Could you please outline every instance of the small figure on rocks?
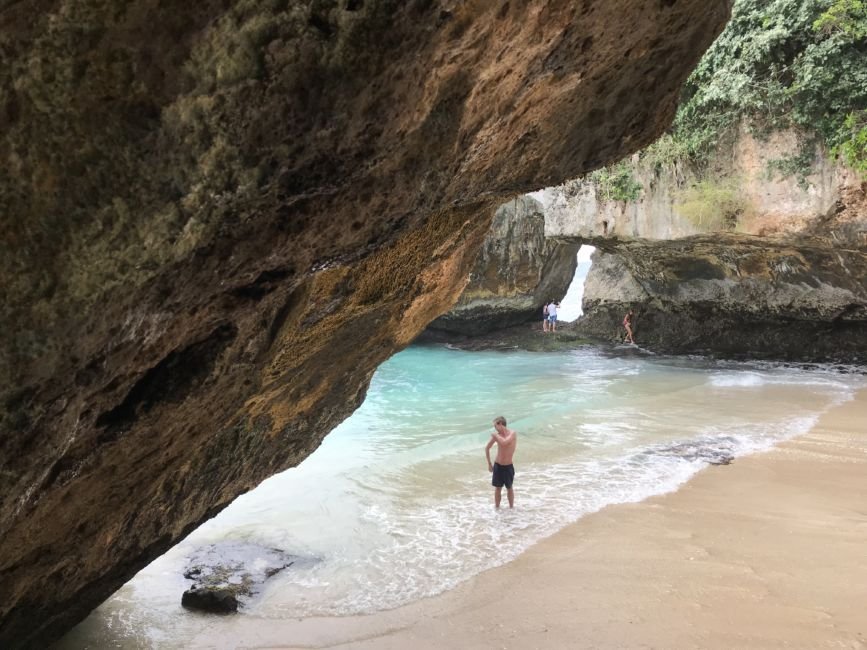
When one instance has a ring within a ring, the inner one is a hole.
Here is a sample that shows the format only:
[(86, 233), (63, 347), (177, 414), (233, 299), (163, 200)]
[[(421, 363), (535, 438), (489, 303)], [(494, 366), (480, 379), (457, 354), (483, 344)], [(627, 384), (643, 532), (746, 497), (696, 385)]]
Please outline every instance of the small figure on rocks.
[(548, 304), (547, 302), (542, 306), (543, 320), (542, 322), (543, 326), (543, 332), (548, 332)]
[(633, 334), (633, 328), (634, 312), (631, 308), (624, 317), (623, 322), (623, 326), (626, 331), (626, 335), (625, 342), (627, 342), (634, 345)]
[[(507, 490), (507, 496), (510, 508), (514, 508), (514, 494), (512, 486), (515, 473), (513, 462), (513, 456), (516, 448), (517, 434), (506, 426), (506, 420), (503, 416), (499, 416), (493, 422), (495, 430), (485, 448), (485, 453), (488, 465), (488, 471), (492, 472), (492, 484), (495, 488), (495, 508), (500, 508), (502, 489), (504, 485)], [(490, 451), (494, 444), (497, 444), (497, 453), (495, 462), (491, 464)]]
[(557, 315), (557, 311), (559, 307), (559, 303), (552, 300), (548, 306), (548, 312), (547, 312), (549, 331), (552, 332), (556, 332)]

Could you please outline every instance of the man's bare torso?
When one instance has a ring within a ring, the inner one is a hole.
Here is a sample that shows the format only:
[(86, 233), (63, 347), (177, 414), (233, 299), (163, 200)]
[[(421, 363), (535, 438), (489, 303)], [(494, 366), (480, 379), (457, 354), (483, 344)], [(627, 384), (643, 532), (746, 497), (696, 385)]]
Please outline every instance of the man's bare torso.
[(513, 457), (516, 447), (517, 439), (517, 435), (513, 430), (507, 429), (504, 436), (495, 436), (497, 447), (496, 462), (500, 465), (509, 465), (513, 463)]

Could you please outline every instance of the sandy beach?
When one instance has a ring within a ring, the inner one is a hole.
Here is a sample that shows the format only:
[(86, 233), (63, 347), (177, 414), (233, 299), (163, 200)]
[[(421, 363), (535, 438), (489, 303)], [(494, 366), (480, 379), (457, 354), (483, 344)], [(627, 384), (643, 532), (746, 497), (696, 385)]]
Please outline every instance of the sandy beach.
[[(762, 453), (701, 472), (678, 491), (633, 504), (612, 506), (581, 520), (535, 546), (511, 563), (477, 576), (448, 593), (387, 612), (358, 617), (278, 621), (250, 618), (242, 638), (231, 641), (233, 648), (358, 648), (363, 649), (510, 648), (867, 648), (867, 391), (861, 391), (856, 398), (827, 412), (807, 434)], [(224, 647), (228, 640), (216, 630), (195, 640), (203, 647)]]

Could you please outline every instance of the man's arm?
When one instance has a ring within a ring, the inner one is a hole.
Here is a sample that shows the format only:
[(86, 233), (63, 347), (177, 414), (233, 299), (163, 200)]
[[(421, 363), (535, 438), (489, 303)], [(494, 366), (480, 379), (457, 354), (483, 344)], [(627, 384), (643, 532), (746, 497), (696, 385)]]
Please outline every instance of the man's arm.
[(493, 441), (499, 444), (507, 444), (511, 440), (514, 435), (514, 432), (510, 430), (505, 436), (502, 436), (496, 431), (491, 434)]
[(485, 448), (485, 453), (488, 465), (488, 470), (493, 471), (492, 463), (490, 457), (490, 451), (495, 441), (493, 436), (488, 442)]

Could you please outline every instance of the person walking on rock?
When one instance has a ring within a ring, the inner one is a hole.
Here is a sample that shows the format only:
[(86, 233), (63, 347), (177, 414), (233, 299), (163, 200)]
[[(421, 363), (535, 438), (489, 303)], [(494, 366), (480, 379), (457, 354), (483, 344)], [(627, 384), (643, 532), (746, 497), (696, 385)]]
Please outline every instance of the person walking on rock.
[[(488, 465), (488, 469), (492, 474), (492, 484), (495, 488), (494, 502), (496, 509), (500, 508), (502, 488), (506, 486), (509, 507), (514, 508), (513, 480), (515, 473), (513, 462), (513, 456), (516, 448), (517, 434), (506, 426), (506, 420), (503, 416), (499, 416), (493, 422), (495, 430), (485, 448), (485, 453)], [(491, 464), (490, 451), (494, 444), (497, 444), (497, 453), (495, 462)]]

